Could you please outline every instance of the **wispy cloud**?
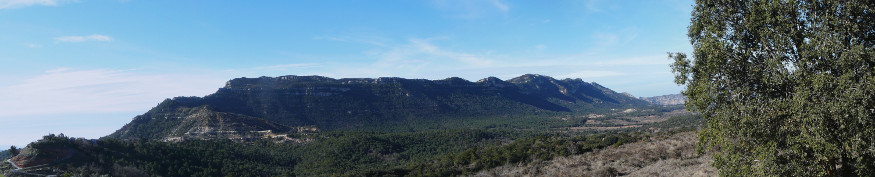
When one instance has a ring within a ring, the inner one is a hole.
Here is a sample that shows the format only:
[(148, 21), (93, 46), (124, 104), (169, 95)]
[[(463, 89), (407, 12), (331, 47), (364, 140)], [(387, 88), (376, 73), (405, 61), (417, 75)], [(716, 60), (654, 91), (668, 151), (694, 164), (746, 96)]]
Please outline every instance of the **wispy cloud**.
[(110, 37), (105, 35), (93, 34), (94, 35), (82, 36), (67, 36), (59, 37), (55, 38), (56, 42), (81, 42), (94, 41), (109, 42), (114, 40)]
[(50, 6), (56, 6), (60, 3), (59, 2), (58, 0), (0, 0), (0, 9), (6, 9), (19, 8), (37, 5)]
[(603, 10), (601, 6), (602, 0), (587, 0), (584, 5), (587, 13), (601, 12)]
[(604, 53), (609, 50), (628, 50), (621, 47), (634, 42), (638, 38), (639, 30), (633, 27), (623, 29), (606, 31), (602, 32), (598, 32), (591, 35), (592, 46), (588, 50), (595, 53)]
[[(374, 45), (361, 52), (367, 55), (367, 60), (351, 63), (324, 62), (319, 68), (294, 70), (300, 74), (314, 74), (338, 78), (347, 77), (375, 77), (390, 76), (412, 78), (440, 79), (453, 76), (476, 80), (491, 76), (496, 76), (506, 79), (529, 73), (542, 74), (562, 78), (581, 78), (603, 84), (610, 84), (611, 88), (643, 95), (649, 95), (660, 91), (642, 89), (629, 89), (635, 83), (624, 83), (625, 79), (637, 82), (642, 79), (627, 79), (630, 78), (649, 78), (655, 82), (670, 82), (659, 79), (671, 77), (654, 73), (665, 70), (670, 62), (662, 53), (655, 55), (624, 52), (627, 44), (635, 42), (639, 31), (635, 27), (601, 32), (588, 35), (592, 40), (589, 45), (575, 53), (560, 54), (544, 53), (549, 49), (557, 48), (541, 43), (534, 43), (524, 52), (498, 53), (485, 49), (454, 48), (456, 40), (451, 37), (409, 38), (403, 41), (384, 40), (380, 45)], [(313, 39), (358, 43), (355, 36), (351, 37), (346, 36), (341, 38), (322, 37)], [(565, 46), (558, 46), (557, 51)], [(659, 88), (663, 89), (677, 89), (675, 88)]]
[(504, 12), (506, 12), (510, 10), (510, 6), (504, 3), (499, 0), (489, 0), (490, 3), (496, 8)]
[(608, 47), (613, 46), (620, 42), (620, 38), (618, 35), (610, 33), (598, 33), (591, 36), (594, 40), (598, 47)]
[(225, 78), (215, 78), (211, 76), (205, 76), (189, 74), (143, 74), (130, 70), (112, 70), (108, 69), (78, 70), (66, 68), (49, 70), (42, 74), (21, 80), (19, 84), (4, 87), (0, 87), (0, 107), (4, 107), (4, 111), (0, 111), (0, 117), (25, 116), (77, 113), (103, 113), (146, 110), (165, 98), (177, 96), (203, 96), (218, 88)]
[(405, 68), (412, 69), (426, 67), (484, 67), (489, 66), (495, 62), (484, 55), (448, 50), (442, 48), (430, 42), (436, 39), (419, 39), (415, 38), (409, 40), (407, 44), (395, 46), (388, 51), (374, 53), (380, 58), (375, 64), (378, 66), (399, 69)]

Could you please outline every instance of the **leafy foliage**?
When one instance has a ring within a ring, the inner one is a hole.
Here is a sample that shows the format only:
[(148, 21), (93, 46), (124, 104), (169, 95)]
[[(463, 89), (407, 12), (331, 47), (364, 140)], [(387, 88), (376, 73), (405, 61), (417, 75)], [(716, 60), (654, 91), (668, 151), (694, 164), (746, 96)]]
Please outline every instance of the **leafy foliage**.
[(865, 176), (875, 173), (875, 128), (875, 67), (875, 13), (875, 1), (821, 1), (809, 0), (765, 1), (696, 0), (688, 35), (694, 48), (691, 60), (683, 53), (669, 54), (676, 60), (672, 67), (676, 75), (676, 82), (687, 86), (683, 94), (689, 98), (688, 109), (701, 113), (706, 121), (705, 129), (700, 134), (700, 145), (720, 151), (715, 156), (715, 165), (723, 176)]
[(9, 150), (8, 151), (8, 152), (10, 156), (14, 156), (19, 154), (19, 149), (17, 147), (13, 146), (11, 146)]

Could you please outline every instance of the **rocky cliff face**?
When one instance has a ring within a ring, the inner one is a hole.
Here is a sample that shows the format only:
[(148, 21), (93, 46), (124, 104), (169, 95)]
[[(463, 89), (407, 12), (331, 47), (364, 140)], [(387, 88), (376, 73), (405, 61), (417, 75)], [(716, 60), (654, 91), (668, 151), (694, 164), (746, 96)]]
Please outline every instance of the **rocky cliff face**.
[(670, 94), (668, 95), (657, 96), (651, 97), (641, 97), (640, 99), (652, 103), (650, 104), (665, 105), (676, 105), (685, 104), (686, 100), (686, 97), (680, 94)]
[(354, 78), (336, 79), (319, 76), (291, 76), (248, 78), (238, 78), (229, 81), (215, 93), (204, 97), (179, 97), (165, 101), (146, 113), (137, 117), (130, 123), (109, 136), (119, 138), (145, 138), (152, 139), (221, 132), (241, 132), (270, 130), (275, 132), (288, 131), (290, 127), (312, 126), (321, 129), (345, 129), (402, 122), (411, 122), (447, 118), (474, 118), (478, 117), (551, 112), (577, 112), (583, 108), (637, 105), (644, 105), (649, 103), (630, 96), (618, 93), (595, 83), (574, 79), (558, 80), (547, 76), (528, 74), (505, 81), (492, 77), (473, 82), (456, 77), (439, 80), (409, 79), (391, 77), (375, 78)]
[(193, 107), (178, 106), (187, 102), (186, 98), (178, 98), (180, 99), (167, 100), (160, 104), (166, 107), (161, 107), (142, 115), (135, 117), (132, 122), (124, 126), (119, 130), (111, 135), (126, 138), (134, 138), (157, 139), (165, 141), (173, 141), (189, 139), (230, 138), (228, 139), (251, 137), (249, 135), (262, 136), (263, 132), (286, 132), (291, 130), (289, 126), (280, 125), (260, 118), (234, 113), (216, 111), (208, 105)]

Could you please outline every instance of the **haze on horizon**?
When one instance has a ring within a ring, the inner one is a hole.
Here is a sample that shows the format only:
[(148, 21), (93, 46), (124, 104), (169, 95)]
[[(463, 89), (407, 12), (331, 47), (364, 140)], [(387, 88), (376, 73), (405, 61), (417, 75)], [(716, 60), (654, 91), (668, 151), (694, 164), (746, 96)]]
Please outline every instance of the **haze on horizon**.
[(212, 93), (231, 78), (292, 75), (318, 75), (336, 78), (360, 78), (393, 77), (435, 79), (458, 77), (473, 81), (491, 76), (507, 79), (529, 73), (547, 75), (558, 79), (578, 78), (637, 96), (653, 96), (678, 93), (682, 88), (673, 83), (666, 52), (687, 52), (692, 50), (686, 36), (692, 0), (628, 1), (585, 0), (581, 1), (437, 0), (413, 1), (310, 1), (302, 2), (270, 1), (248, 2), (115, 0), (105, 1), (81, 0), (0, 0), (0, 63), (0, 126), (0, 147), (23, 146), (49, 133), (62, 133), (74, 137), (98, 138), (107, 135), (166, 98), (181, 96), (202, 96)]

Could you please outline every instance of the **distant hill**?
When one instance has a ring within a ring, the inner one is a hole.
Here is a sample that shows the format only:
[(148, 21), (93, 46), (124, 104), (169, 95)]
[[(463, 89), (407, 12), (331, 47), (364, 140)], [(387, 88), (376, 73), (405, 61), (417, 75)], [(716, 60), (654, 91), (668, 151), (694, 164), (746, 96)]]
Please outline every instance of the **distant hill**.
[(686, 97), (680, 94), (670, 94), (668, 95), (657, 96), (651, 97), (641, 97), (640, 99), (648, 102), (652, 104), (663, 105), (677, 105), (684, 104), (686, 101)]
[(0, 151), (0, 161), (7, 159), (11, 157), (11, 153), (10, 155), (9, 150), (4, 150)]
[(269, 136), (270, 132), (281, 132), (301, 129), (348, 130), (365, 127), (378, 127), (388, 125), (410, 125), (422, 122), (439, 122), (445, 119), (475, 119), (483, 117), (493, 117), (541, 114), (568, 114), (590, 112), (595, 109), (648, 105), (648, 102), (612, 90), (593, 82), (586, 82), (580, 79), (567, 79), (559, 80), (546, 76), (534, 74), (526, 74), (506, 81), (491, 77), (472, 82), (456, 77), (440, 80), (408, 79), (392, 77), (373, 78), (352, 78), (336, 79), (319, 76), (291, 76), (232, 79), (216, 92), (204, 97), (178, 97), (166, 100), (144, 114), (137, 116), (129, 123), (108, 137), (128, 139), (136, 138), (172, 140), (176, 138), (199, 138), (219, 136), (237, 138), (245, 138), (249, 136)]

